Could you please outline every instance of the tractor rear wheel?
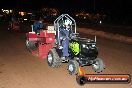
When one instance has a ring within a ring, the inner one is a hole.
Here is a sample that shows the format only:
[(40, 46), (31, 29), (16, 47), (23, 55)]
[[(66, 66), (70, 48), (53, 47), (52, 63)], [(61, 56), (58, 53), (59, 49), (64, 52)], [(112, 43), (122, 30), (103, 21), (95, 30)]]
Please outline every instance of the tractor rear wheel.
[(59, 57), (58, 53), (57, 53), (55, 48), (54, 48), (50, 50), (48, 54), (47, 61), (49, 66), (55, 68), (60, 67), (60, 66), (62, 62), (61, 58)]

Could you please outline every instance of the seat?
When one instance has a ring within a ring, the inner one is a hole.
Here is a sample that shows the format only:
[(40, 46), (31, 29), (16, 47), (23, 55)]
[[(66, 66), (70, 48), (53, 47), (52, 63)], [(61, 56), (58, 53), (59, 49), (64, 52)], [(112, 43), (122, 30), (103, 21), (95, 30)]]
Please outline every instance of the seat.
[(55, 33), (56, 35), (56, 31), (54, 30), (54, 26), (47, 26), (47, 31), (46, 29), (47, 33)]

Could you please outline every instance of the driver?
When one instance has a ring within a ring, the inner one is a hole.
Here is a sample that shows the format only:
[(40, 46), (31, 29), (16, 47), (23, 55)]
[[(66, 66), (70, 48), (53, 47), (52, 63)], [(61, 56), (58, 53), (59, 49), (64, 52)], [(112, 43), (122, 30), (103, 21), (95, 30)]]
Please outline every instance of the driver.
[(72, 32), (71, 27), (72, 22), (69, 20), (65, 20), (62, 28), (60, 28), (60, 39), (62, 46), (62, 57), (61, 58), (64, 62), (67, 61), (67, 58), (65, 58), (69, 56), (68, 50), (69, 44), (69, 34)]

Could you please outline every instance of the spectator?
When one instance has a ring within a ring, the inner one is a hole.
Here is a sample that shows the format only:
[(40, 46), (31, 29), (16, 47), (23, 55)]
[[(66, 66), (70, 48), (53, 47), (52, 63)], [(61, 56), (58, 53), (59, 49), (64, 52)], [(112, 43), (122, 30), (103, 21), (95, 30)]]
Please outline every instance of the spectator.
[(37, 18), (33, 25), (33, 30), (35, 33), (39, 33), (42, 28), (43, 30), (43, 25), (44, 27), (42, 20), (40, 19), (38, 20)]

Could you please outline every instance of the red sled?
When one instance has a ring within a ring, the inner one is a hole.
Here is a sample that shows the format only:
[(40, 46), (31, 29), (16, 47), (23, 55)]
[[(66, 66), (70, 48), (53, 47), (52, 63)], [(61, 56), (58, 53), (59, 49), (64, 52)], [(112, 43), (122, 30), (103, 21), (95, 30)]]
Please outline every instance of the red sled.
[(50, 31), (52, 30), (41, 30), (39, 34), (37, 34), (34, 32), (33, 31), (31, 32), (26, 33), (26, 44), (27, 50), (33, 54), (34, 55), (39, 57), (39, 59), (44, 60), (46, 58), (47, 58), (48, 53), (51, 48), (53, 48), (55, 41), (55, 33), (53, 32)]

